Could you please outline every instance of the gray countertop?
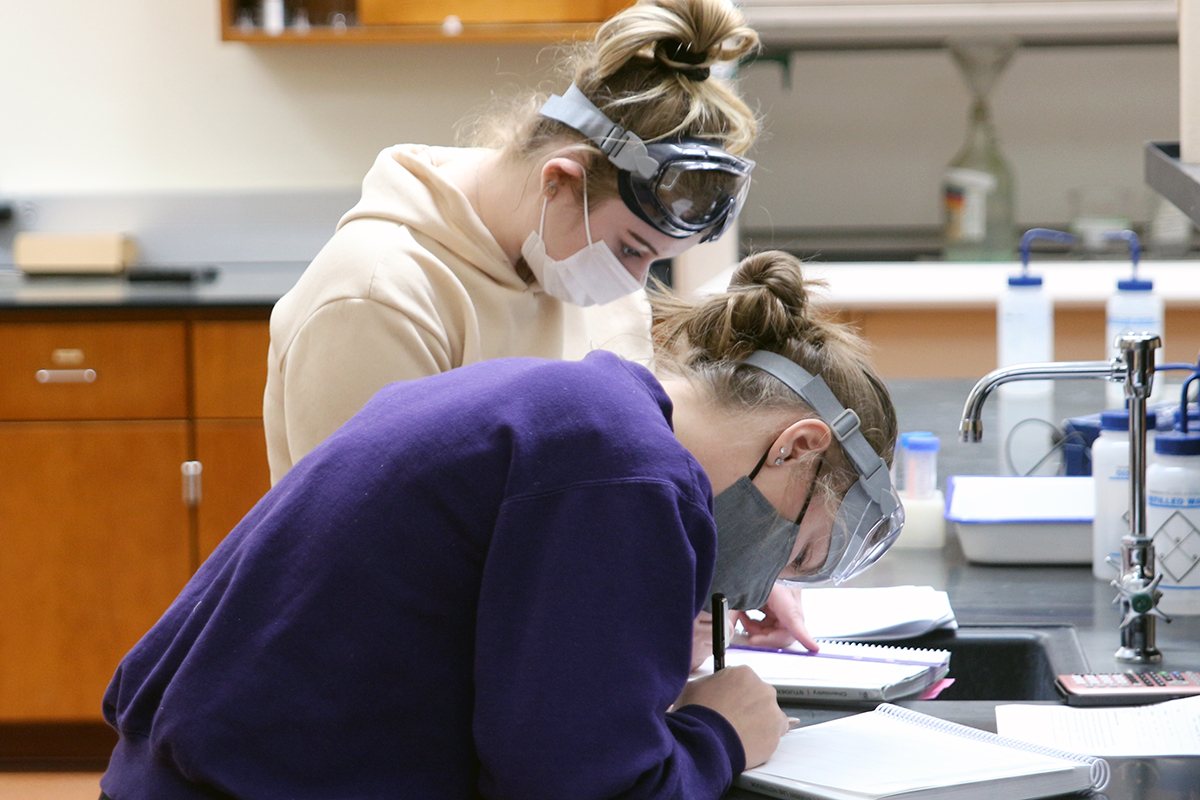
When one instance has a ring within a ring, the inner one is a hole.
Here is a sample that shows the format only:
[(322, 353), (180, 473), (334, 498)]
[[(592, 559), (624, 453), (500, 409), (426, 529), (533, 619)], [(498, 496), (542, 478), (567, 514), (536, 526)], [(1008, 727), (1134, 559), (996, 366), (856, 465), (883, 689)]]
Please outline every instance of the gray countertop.
[(31, 310), (210, 307), (270, 307), (293, 286), (307, 265), (303, 263), (280, 262), (276, 263), (224, 264), (219, 266), (215, 279), (190, 282), (172, 281), (131, 281), (123, 277), (45, 276), (30, 277), (11, 271), (0, 272), (0, 309)]

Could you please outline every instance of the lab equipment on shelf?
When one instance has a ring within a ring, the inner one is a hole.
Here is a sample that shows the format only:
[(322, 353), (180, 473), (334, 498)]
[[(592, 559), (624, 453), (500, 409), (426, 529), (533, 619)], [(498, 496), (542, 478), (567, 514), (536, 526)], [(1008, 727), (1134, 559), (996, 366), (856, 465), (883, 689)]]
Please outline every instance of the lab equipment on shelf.
[[(1100, 414), (1101, 432), (1092, 445), (1091, 456), (1095, 490), (1095, 516), (1092, 533), (1092, 571), (1096, 578), (1108, 581), (1115, 577), (1116, 571), (1110, 558), (1114, 559), (1119, 568), (1121, 541), (1129, 528), (1129, 411), (1124, 409), (1110, 409)], [(1153, 442), (1156, 435), (1157, 418), (1156, 411), (1152, 409), (1146, 411), (1148, 462), (1152, 460)]]
[(943, 176), (944, 227), (943, 232), (943, 259), (947, 261), (1003, 261), (1011, 259), (1014, 242), (1014, 196), (1012, 170), (1000, 150), (988, 103), (989, 95), (996, 81), (1016, 51), (1018, 41), (1011, 37), (953, 39), (949, 44), (950, 52), (971, 92), (972, 98), (969, 127), (963, 146), (947, 167)]
[(284, 0), (263, 0), (261, 11), (263, 29), (266, 34), (272, 36), (278, 36), (282, 34), (285, 28), (285, 9)]
[[(1155, 441), (1156, 460), (1149, 466), (1146, 480), (1147, 530), (1154, 542), (1162, 596), (1157, 606), (1166, 614), (1200, 614), (1200, 432), (1187, 414), (1180, 414), (1174, 430), (1162, 432)], [(1200, 375), (1195, 372), (1183, 385), (1181, 406), (1186, 407), (1188, 388)]]

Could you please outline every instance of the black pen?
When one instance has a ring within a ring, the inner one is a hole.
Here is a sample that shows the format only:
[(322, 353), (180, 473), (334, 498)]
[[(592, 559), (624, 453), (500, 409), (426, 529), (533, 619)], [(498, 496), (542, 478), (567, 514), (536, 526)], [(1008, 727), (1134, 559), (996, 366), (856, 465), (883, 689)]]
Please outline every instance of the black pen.
[(711, 600), (713, 628), (712, 635), (712, 646), (714, 661), (714, 672), (721, 670), (725, 667), (727, 609), (727, 600), (723, 593), (714, 593)]

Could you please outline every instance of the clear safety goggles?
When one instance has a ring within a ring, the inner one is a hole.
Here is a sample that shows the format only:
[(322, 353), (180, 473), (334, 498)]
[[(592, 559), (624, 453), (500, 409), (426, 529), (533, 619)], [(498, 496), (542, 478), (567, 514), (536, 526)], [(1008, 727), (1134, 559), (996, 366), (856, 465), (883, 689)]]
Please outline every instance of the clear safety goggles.
[(754, 162), (728, 153), (712, 143), (693, 138), (670, 141), (645, 142), (639, 136), (615, 124), (573, 84), (562, 96), (552, 95), (539, 111), (542, 115), (563, 123), (589, 137), (618, 169), (618, 186), (622, 199), (630, 210), (657, 230), (674, 238), (684, 238), (703, 232), (702, 242), (717, 239), (730, 227), (745, 203)]
[(859, 477), (844, 495), (833, 523), (827, 555), (822, 566), (814, 572), (800, 576), (781, 578), (784, 583), (813, 583), (829, 581), (839, 584), (859, 574), (876, 561), (889, 549), (901, 532), (904, 522), (904, 511), (898, 495), (894, 490), (886, 463), (871, 447), (859, 429), (859, 419), (853, 410), (844, 408), (821, 378), (813, 375), (786, 357), (760, 349), (747, 357), (744, 363), (761, 369), (780, 380), (810, 405), (829, 426), (853, 465)]

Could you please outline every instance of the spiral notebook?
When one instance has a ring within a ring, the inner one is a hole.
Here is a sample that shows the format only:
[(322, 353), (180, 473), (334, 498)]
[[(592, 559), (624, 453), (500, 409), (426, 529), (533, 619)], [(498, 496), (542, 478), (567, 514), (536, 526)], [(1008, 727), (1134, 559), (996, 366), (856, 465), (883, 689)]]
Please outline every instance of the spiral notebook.
[(737, 786), (768, 796), (801, 800), (873, 800), (893, 797), (908, 800), (1025, 800), (1106, 787), (1110, 770), (1106, 761), (1024, 743), (889, 704), (882, 704), (874, 710), (798, 729), (785, 735), (776, 751), (765, 765), (746, 771), (734, 780)]
[[(890, 700), (920, 693), (944, 677), (949, 669), (950, 653), (946, 651), (822, 641), (818, 652), (810, 653), (798, 644), (784, 650), (766, 650), (734, 644), (725, 653), (726, 666), (745, 665), (751, 667), (762, 680), (774, 686), (781, 699), (805, 699), (827, 703)], [(712, 672), (712, 660), (708, 659), (695, 675)]]

